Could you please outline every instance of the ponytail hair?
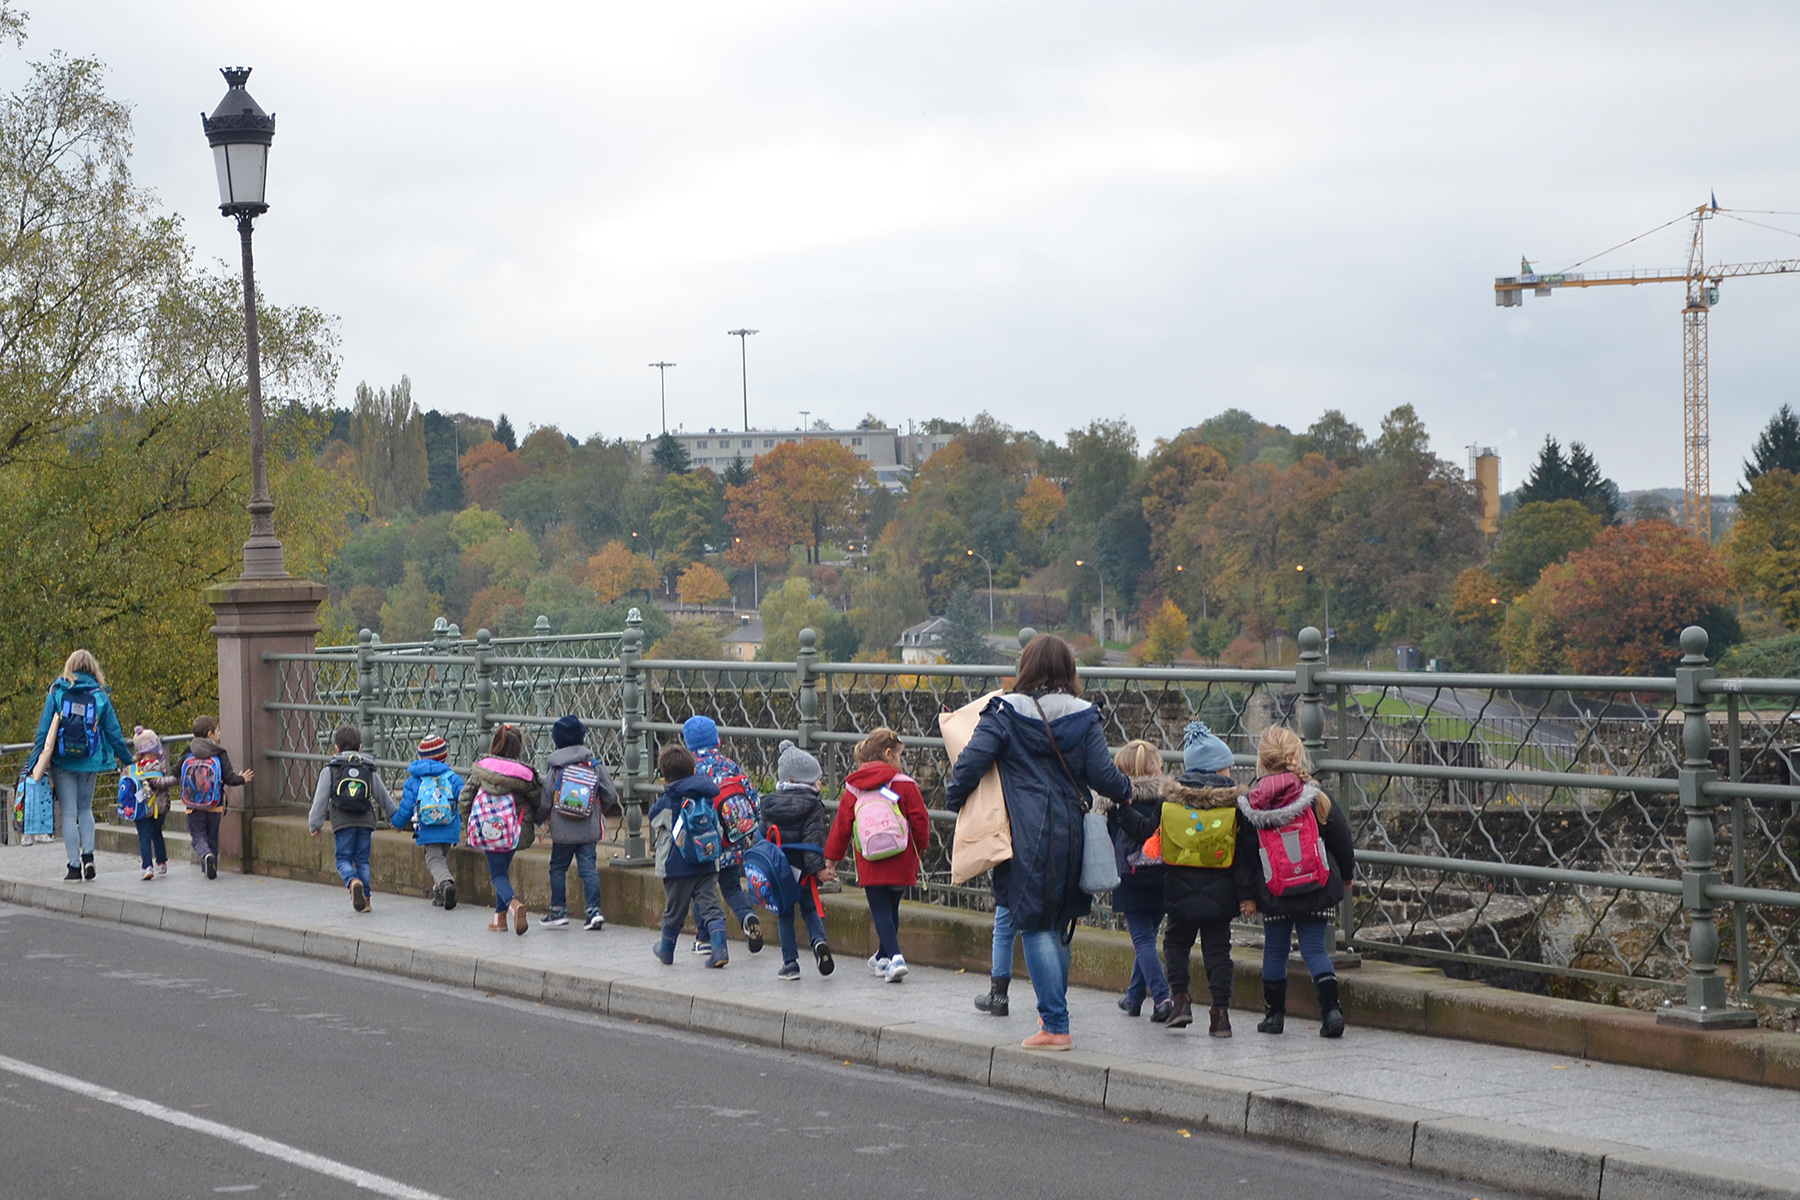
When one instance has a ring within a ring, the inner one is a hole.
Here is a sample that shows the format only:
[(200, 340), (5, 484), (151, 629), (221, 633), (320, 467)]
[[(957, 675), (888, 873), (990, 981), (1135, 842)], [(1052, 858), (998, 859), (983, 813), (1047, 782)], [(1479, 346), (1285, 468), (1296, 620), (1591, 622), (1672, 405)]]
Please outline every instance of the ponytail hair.
[(496, 757), (518, 760), (523, 758), (523, 748), (522, 735), (512, 724), (502, 724), (495, 728), (490, 742), (489, 755)]
[(884, 725), (873, 730), (855, 746), (854, 753), (857, 763), (862, 764), (883, 759), (893, 750), (904, 748), (902, 738), (892, 729)]

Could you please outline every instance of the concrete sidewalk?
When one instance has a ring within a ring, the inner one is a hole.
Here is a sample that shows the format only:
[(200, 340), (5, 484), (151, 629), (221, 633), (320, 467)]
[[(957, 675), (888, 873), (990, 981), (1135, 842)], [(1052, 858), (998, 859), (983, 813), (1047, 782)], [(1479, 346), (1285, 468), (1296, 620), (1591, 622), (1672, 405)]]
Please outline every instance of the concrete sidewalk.
[(1123, 1016), (1110, 993), (1077, 987), (1070, 994), (1076, 1053), (1032, 1056), (1016, 1046), (1035, 1026), (1029, 982), (1015, 985), (1015, 1016), (997, 1021), (972, 1009), (984, 976), (919, 967), (899, 986), (871, 976), (860, 957), (840, 957), (836, 974), (821, 980), (806, 956), (800, 983), (779, 982), (776, 941), (755, 957), (734, 942), (730, 967), (708, 971), (683, 943), (673, 967), (664, 968), (650, 956), (651, 930), (611, 924), (603, 933), (533, 929), (525, 937), (487, 932), (488, 910), (468, 904), (446, 914), (420, 899), (377, 894), (372, 914), (354, 914), (342, 889), (263, 876), (223, 875), (211, 882), (184, 862), (153, 883), (139, 880), (135, 858), (101, 852), (93, 883), (64, 883), (62, 845), (0, 848), (0, 900), (385, 971), (884, 1066), (1045, 1095), (1073, 1103), (1324, 1149), (1545, 1195), (1621, 1200), (1637, 1197), (1800, 1197), (1800, 1097), (1795, 1092), (1354, 1026), (1339, 1043), (1318, 1039), (1316, 1022), (1291, 1018), (1286, 1036), (1265, 1037), (1238, 1011), (1234, 1039), (1210, 1039), (1203, 1025), (1178, 1033)]

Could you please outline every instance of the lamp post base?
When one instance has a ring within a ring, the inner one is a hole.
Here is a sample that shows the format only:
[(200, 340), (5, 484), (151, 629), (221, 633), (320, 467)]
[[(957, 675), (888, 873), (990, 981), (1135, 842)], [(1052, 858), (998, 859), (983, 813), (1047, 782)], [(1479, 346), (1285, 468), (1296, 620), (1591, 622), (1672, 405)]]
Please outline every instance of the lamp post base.
[(1755, 1028), (1759, 1024), (1755, 1012), (1746, 1008), (1722, 1008), (1677, 1006), (1671, 1005), (1658, 1010), (1656, 1018), (1658, 1024), (1700, 1030), (1725, 1030)]

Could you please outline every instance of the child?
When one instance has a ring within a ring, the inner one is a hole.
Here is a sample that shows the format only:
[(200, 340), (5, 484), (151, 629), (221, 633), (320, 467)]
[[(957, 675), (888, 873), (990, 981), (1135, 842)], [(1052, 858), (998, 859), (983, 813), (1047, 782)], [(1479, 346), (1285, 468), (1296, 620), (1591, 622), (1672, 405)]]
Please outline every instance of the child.
[(121, 795), (123, 803), (125, 790), (131, 788), (130, 802), (138, 835), (143, 880), (148, 881), (167, 873), (167, 854), (164, 836), (164, 826), (169, 808), (169, 793), (176, 782), (167, 772), (166, 750), (155, 730), (136, 725), (133, 736), (135, 762), (131, 772), (121, 775)]
[(452, 911), (457, 905), (456, 887), (449, 863), (448, 850), (459, 842), (461, 824), (459, 802), (464, 780), (447, 765), (448, 745), (442, 737), (432, 732), (417, 743), (417, 757), (410, 765), (399, 806), (390, 822), (396, 830), (411, 827), (433, 880), (432, 899), (434, 905)]
[(494, 893), (494, 914), (488, 926), (489, 931), (504, 932), (510, 923), (515, 934), (523, 936), (529, 928), (526, 905), (516, 899), (510, 879), (510, 866), (520, 844), (524, 818), (534, 814), (543, 787), (534, 769), (523, 761), (523, 737), (510, 723), (495, 727), (488, 754), (472, 767), (461, 791), (460, 806), (469, 829), (469, 844), (484, 851)]
[(1161, 804), (1138, 806), (1135, 779), (1133, 804), (1115, 809), (1125, 833), (1140, 839), (1159, 834), (1164, 907), (1168, 920), (1163, 949), (1164, 968), (1173, 1000), (1165, 1023), (1173, 1030), (1191, 1025), (1190, 956), (1198, 934), (1211, 1002), (1209, 1035), (1230, 1038), (1229, 1005), (1233, 984), (1230, 924), (1235, 915), (1252, 912), (1249, 872), (1256, 858), (1255, 839), (1235, 808), (1241, 792), (1228, 773), (1234, 760), (1230, 749), (1199, 720), (1184, 730), (1184, 773), (1160, 787)]
[[(1107, 816), (1121, 883), (1112, 893), (1112, 910), (1124, 917), (1135, 952), (1134, 968), (1125, 993), (1118, 1002), (1119, 1008), (1133, 1018), (1139, 1016), (1146, 996), (1152, 1001), (1152, 1023), (1165, 1023), (1175, 1010), (1170, 984), (1158, 957), (1156, 939), (1165, 914), (1164, 871), (1159, 859), (1145, 858), (1144, 843), (1160, 827), (1164, 788), (1169, 783), (1158, 747), (1141, 739), (1128, 742), (1114, 757), (1115, 765), (1131, 780), (1132, 792), (1129, 804), (1114, 806)], [(1132, 829), (1125, 828), (1125, 813), (1135, 814)]]
[(691, 907), (697, 928), (711, 946), (707, 967), (721, 968), (728, 964), (725, 920), (718, 892), (715, 856), (696, 861), (688, 856), (678, 843), (678, 826), (683, 827), (680, 839), (691, 839), (691, 832), (685, 830), (683, 807), (696, 798), (710, 806), (719, 791), (709, 778), (696, 773), (695, 756), (682, 746), (667, 746), (658, 757), (658, 770), (668, 786), (649, 811), (651, 826), (656, 835), (655, 871), (664, 882), (666, 902), (661, 921), (661, 938), (652, 952), (665, 966), (672, 965), (675, 946)]
[(1257, 1031), (1279, 1035), (1284, 1029), (1289, 952), (1293, 935), (1297, 929), (1300, 953), (1312, 977), (1321, 1016), (1320, 1037), (1340, 1038), (1345, 1027), (1335, 970), (1325, 942), (1329, 915), (1343, 899), (1354, 871), (1354, 841), (1346, 817), (1310, 777), (1311, 764), (1298, 734), (1276, 725), (1264, 731), (1258, 745), (1258, 780), (1237, 803), (1248, 825), (1260, 833), (1279, 830), (1305, 861), (1306, 843), (1316, 839), (1324, 853), (1325, 880), (1286, 886), (1279, 896), (1273, 892), (1267, 864), (1250, 874), (1255, 888), (1254, 909), (1263, 912), (1264, 947), (1263, 970), (1265, 1016)]
[[(869, 969), (889, 983), (900, 983), (909, 972), (898, 942), (899, 904), (903, 890), (917, 885), (921, 850), (930, 836), (930, 817), (916, 783), (901, 771), (902, 745), (899, 735), (887, 727), (878, 727), (854, 747), (858, 767), (849, 775), (824, 850), (825, 858), (833, 863), (845, 857), (854, 843), (857, 883), (863, 887), (878, 941), (877, 952), (868, 959)], [(899, 852), (871, 860), (863, 853), (878, 830), (887, 838), (903, 838), (905, 845)]]
[[(550, 865), (551, 909), (540, 921), (546, 928), (566, 928), (569, 924), (566, 908), (566, 887), (569, 864), (574, 861), (582, 882), (586, 909), (585, 931), (601, 931), (606, 924), (601, 908), (599, 875), (596, 860), (596, 844), (604, 835), (603, 809), (617, 801), (617, 790), (605, 769), (583, 743), (586, 729), (578, 718), (570, 714), (557, 720), (551, 731), (555, 748), (546, 765), (547, 786), (541, 795), (535, 817), (537, 825), (548, 827), (551, 840)], [(572, 768), (592, 775), (569, 775)]]
[[(724, 843), (718, 862), (718, 891), (723, 902), (736, 916), (744, 933), (749, 953), (759, 953), (765, 944), (760, 922), (742, 885), (742, 861), (744, 852), (755, 838), (753, 832), (738, 833), (726, 827)], [(716, 723), (706, 716), (692, 716), (683, 725), (683, 742), (695, 758), (697, 773), (706, 777), (723, 793), (729, 780), (741, 779), (752, 811), (756, 811), (759, 799), (739, 764), (720, 750)], [(710, 953), (710, 947), (703, 937), (697, 936), (693, 953)]]
[(207, 879), (216, 879), (220, 823), (227, 804), (223, 788), (241, 786), (254, 780), (254, 771), (234, 772), (228, 754), (216, 740), (218, 721), (210, 715), (200, 715), (191, 724), (192, 739), (173, 773), (187, 814), (187, 825), (194, 853), (199, 855)]
[[(808, 879), (835, 880), (835, 871), (821, 852), (828, 826), (818, 786), (823, 771), (816, 757), (796, 747), (790, 740), (781, 743), (777, 771), (779, 779), (775, 792), (763, 799), (762, 813), (769, 826), (776, 829), (785, 854), (800, 881), (803, 898), (797, 905), (789, 905), (776, 916), (783, 961), (777, 979), (796, 982), (800, 976), (794, 925), (796, 907), (804, 921), (820, 975), (825, 977), (834, 971), (834, 962), (816, 903), (816, 889), (808, 885)], [(821, 849), (788, 849), (788, 846), (810, 845)]]
[(378, 814), (383, 819), (389, 819), (398, 810), (371, 760), (360, 753), (361, 735), (357, 727), (346, 725), (335, 730), (333, 741), (337, 752), (320, 773), (308, 819), (310, 836), (317, 837), (328, 815), (334, 832), (336, 865), (356, 912), (372, 912), (370, 864), (372, 840)]

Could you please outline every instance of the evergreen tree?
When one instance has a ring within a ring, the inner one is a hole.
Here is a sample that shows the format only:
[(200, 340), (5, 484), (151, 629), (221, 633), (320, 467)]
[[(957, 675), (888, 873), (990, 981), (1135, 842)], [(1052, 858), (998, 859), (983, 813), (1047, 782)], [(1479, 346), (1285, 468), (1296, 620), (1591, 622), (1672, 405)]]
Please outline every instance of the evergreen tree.
[(652, 461), (666, 472), (673, 474), (682, 474), (690, 469), (690, 457), (684, 445), (671, 434), (666, 431), (659, 436), (652, 452)]
[(427, 456), (428, 486), (421, 508), (427, 514), (438, 512), (458, 512), (463, 508), (462, 481), (458, 458), (459, 439), (454, 420), (434, 408), (423, 415)]
[(741, 487), (749, 483), (752, 476), (751, 463), (738, 453), (726, 467), (722, 475), (722, 482), (729, 487)]
[(1516, 495), (1516, 503), (1551, 502), (1558, 500), (1575, 498), (1570, 491), (1570, 469), (1559, 444), (1552, 436), (1547, 434), (1538, 458)]
[(1568, 498), (1575, 499), (1609, 525), (1617, 523), (1619, 512), (1619, 496), (1617, 487), (1612, 481), (1604, 477), (1592, 455), (1582, 442), (1573, 442), (1570, 447), (1567, 463), (1571, 491)]
[(517, 438), (514, 428), (507, 415), (501, 413), (495, 425), (493, 435), (494, 439), (502, 444), (510, 452), (517, 450)]
[(992, 652), (983, 637), (986, 627), (985, 614), (966, 585), (959, 583), (952, 592), (944, 614), (947, 624), (943, 637), (943, 644), (947, 660), (954, 664), (980, 665), (992, 662)]
[(1773, 470), (1781, 470), (1800, 475), (1800, 419), (1788, 404), (1783, 404), (1753, 445), (1751, 458), (1744, 463), (1745, 490), (1752, 486), (1755, 480)]

